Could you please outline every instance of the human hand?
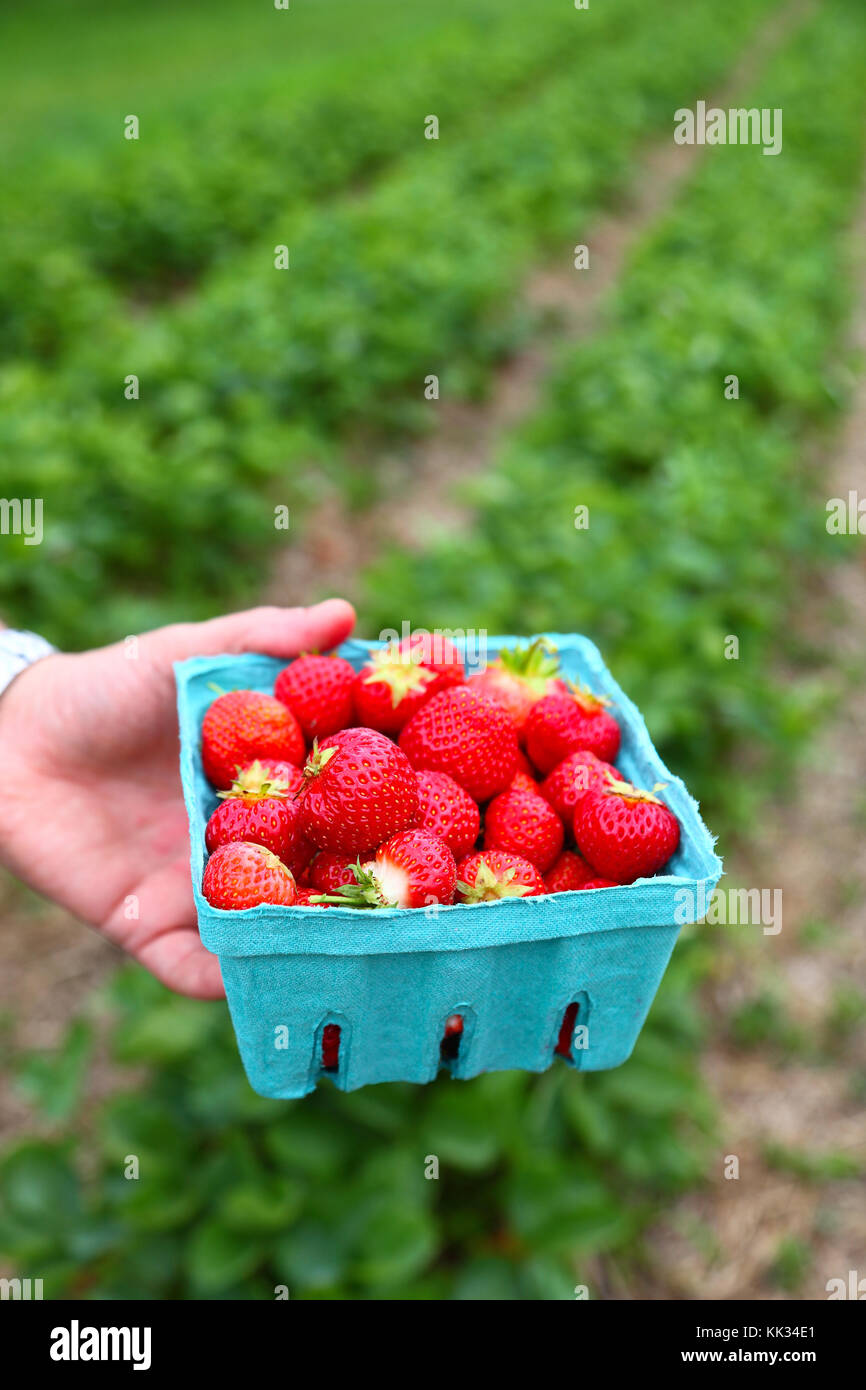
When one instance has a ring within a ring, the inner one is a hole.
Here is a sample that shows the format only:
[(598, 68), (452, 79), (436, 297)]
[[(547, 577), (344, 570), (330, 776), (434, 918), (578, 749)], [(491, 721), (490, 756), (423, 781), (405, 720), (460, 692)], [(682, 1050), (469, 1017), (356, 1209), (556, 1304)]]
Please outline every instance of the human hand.
[[(0, 802), (0, 859), (15, 875), (104, 934), (175, 991), (197, 998), (220, 998), (224, 994), (217, 958), (206, 951), (199, 939), (190, 878), (188, 829), (180, 786), (175, 686), (172, 663), (191, 656), (252, 651), (287, 659), (310, 648), (327, 650), (343, 641), (354, 625), (354, 612), (346, 601), (333, 599), (309, 608), (262, 607), (196, 624), (175, 624), (138, 637), (136, 659), (130, 659), (124, 643), (78, 654), (56, 654), (40, 660), (15, 678), (0, 699), (0, 757), (4, 786)], [(136, 901), (138, 918), (124, 915), (130, 899)]]

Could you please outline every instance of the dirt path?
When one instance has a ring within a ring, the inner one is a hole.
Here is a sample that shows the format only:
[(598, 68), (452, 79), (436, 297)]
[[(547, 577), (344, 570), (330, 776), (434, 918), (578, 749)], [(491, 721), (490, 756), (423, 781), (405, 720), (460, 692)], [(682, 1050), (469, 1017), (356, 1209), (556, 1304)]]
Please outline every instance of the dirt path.
[[(307, 601), (312, 590), (359, 600), (362, 571), (381, 553), (383, 537), (421, 551), (435, 534), (451, 533), (471, 523), (471, 513), (455, 499), (455, 488), (464, 478), (492, 467), (501, 439), (536, 406), (553, 354), (563, 343), (591, 335), (599, 323), (604, 299), (615, 284), (631, 251), (670, 204), (704, 152), (700, 146), (677, 146), (669, 134), (651, 145), (637, 161), (640, 171), (622, 206), (586, 228), (575, 228), (574, 241), (588, 246), (591, 260), (587, 270), (573, 270), (571, 246), (565, 248), (561, 263), (532, 273), (522, 291), (527, 303), (542, 314), (547, 325), (525, 349), (503, 363), (494, 375), (487, 400), (477, 406), (444, 401), (430, 404), (437, 412), (437, 424), (418, 446), (390, 452), (376, 469), (383, 500), (363, 512), (351, 512), (337, 489), (322, 497), (305, 519), (300, 537), (277, 553), (266, 595), (267, 602), (293, 604)], [(708, 98), (708, 105), (728, 106), (747, 91), (771, 55), (815, 7), (814, 0), (794, 0), (769, 17), (732, 71), (722, 89)], [(353, 462), (362, 474), (366, 461), (360, 455)]]
[[(760, 839), (727, 866), (733, 883), (782, 888), (784, 917), (780, 936), (754, 934), (748, 949), (727, 951), (711, 998), (717, 1033), (704, 1061), (706, 1078), (721, 1105), (723, 1145), (708, 1192), (677, 1204), (651, 1241), (649, 1284), (642, 1296), (698, 1299), (825, 1298), (827, 1281), (857, 1269), (866, 1278), (866, 763), (866, 557), (862, 541), (853, 557), (828, 574), (827, 591), (807, 600), (802, 624), (809, 631), (833, 618), (833, 666), (824, 674), (843, 689), (838, 712), (819, 738), (788, 805), (776, 805)], [(777, 996), (793, 1025), (820, 1056), (817, 1065), (798, 1060), (783, 1037), (748, 1052), (732, 1046), (725, 1022), (745, 1001), (762, 995)], [(862, 375), (827, 474), (827, 497), (866, 496), (866, 375)], [(860, 1164), (861, 1178), (829, 1183), (807, 1182), (767, 1164), (763, 1153), (769, 1144), (800, 1152), (845, 1155)], [(852, 234), (861, 290), (851, 336), (866, 361), (866, 196)], [(809, 1250), (800, 1281), (786, 1291), (772, 1277), (782, 1239)], [(720, 1175), (726, 1153), (740, 1157), (740, 1180), (726, 1180)]]

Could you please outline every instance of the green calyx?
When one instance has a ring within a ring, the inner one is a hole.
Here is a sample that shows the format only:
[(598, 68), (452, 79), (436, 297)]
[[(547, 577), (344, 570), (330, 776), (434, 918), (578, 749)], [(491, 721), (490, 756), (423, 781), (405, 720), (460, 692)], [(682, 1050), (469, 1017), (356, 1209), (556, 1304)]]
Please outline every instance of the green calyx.
[(340, 749), (335, 747), (325, 749), (319, 749), (318, 740), (314, 739), (311, 753), (307, 759), (303, 769), (305, 783), (308, 783), (318, 776)]
[(267, 798), (288, 798), (288, 785), (276, 779), (268, 779), (263, 766), (258, 760), (245, 769), (237, 767), (237, 775), (230, 789), (219, 791), (216, 795), (222, 799), (240, 799), (250, 803)]
[(510, 897), (523, 897), (530, 892), (530, 886), (512, 882), (516, 871), (513, 867), (508, 869), (500, 876), (486, 862), (482, 861), (477, 871), (474, 885), (458, 884), (458, 888), (467, 903), (473, 903)]
[(371, 669), (364, 681), (365, 685), (382, 682), (390, 688), (392, 707), (396, 708), (408, 693), (423, 688), (436, 678), (436, 673), (421, 665), (421, 652), (403, 651), (387, 647), (371, 651), (370, 664)]
[(382, 893), (381, 888), (372, 870), (362, 865), (359, 858), (351, 867), (356, 883), (342, 885), (331, 894), (317, 895), (315, 901), (359, 909), (377, 909), (399, 906), (396, 902), (389, 901)]
[(577, 704), (587, 713), (596, 713), (611, 706), (613, 702), (609, 696), (597, 695), (581, 684), (573, 682), (567, 682), (570, 693)]
[(652, 793), (661, 789), (667, 784), (656, 783), (652, 792), (636, 788), (632, 784), (612, 778), (608, 773), (608, 783), (605, 789), (607, 793), (615, 794), (632, 801), (641, 801), (656, 804), (664, 804)]
[(544, 637), (537, 637), (530, 645), (518, 644), (514, 649), (501, 651), (497, 663), (501, 670), (519, 679), (534, 693), (541, 695), (545, 693), (549, 681), (559, 674), (559, 661), (557, 648)]

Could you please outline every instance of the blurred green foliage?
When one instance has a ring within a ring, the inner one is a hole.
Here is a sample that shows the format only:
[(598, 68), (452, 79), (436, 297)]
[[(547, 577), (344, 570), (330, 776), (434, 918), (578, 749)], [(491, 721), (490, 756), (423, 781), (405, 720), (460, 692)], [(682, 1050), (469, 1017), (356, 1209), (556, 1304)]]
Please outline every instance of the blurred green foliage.
[[(627, 1069), (582, 1076), (560, 1061), (540, 1079), (509, 1071), (458, 1084), (445, 1074), (428, 1088), (389, 1084), (344, 1095), (327, 1083), (301, 1102), (277, 1102), (256, 1097), (245, 1080), (226, 1012), (207, 1004), (177, 1000), (137, 967), (123, 971), (112, 988), (113, 1048), (117, 1061), (147, 1070), (144, 1079), (82, 1116), (80, 1073), (74, 1115), (59, 1138), (22, 1140), (0, 1157), (0, 1249), (45, 1279), (45, 1297), (273, 1298), (278, 1284), (301, 1298), (570, 1299), (587, 1256), (631, 1248), (660, 1203), (701, 1178), (708, 1165), (712, 1111), (695, 1078), (701, 1028), (694, 987), (707, 962), (700, 946), (680, 950), (648, 1029)], [(82, 1025), (77, 1023), (56, 1056), (39, 1056), (44, 1085), (34, 1089), (32, 1058), (20, 1064), (31, 1095), (39, 1089), (49, 1118), (70, 1112), (68, 1084)], [(424, 1177), (430, 1154), (440, 1159), (439, 1178)], [(128, 1177), (131, 1156), (138, 1159), (138, 1177)]]
[[(249, 53), (219, 110), (201, 103), (202, 71), (181, 103), (161, 91), (157, 140), (119, 152), (102, 119), (76, 112), (74, 156), (51, 163), (15, 231), (0, 225), (0, 306), (7, 351), (0, 373), (0, 436), (6, 493), (46, 498), (46, 540), (40, 552), (3, 544), (0, 573), (3, 614), (70, 643), (116, 636), (178, 613), (205, 613), (258, 587), (272, 500), (303, 510), (326, 474), (357, 492), (342, 449), (347, 426), (378, 436), (424, 428), (420, 382), (439, 370), (450, 395), (479, 393), (490, 367), (527, 329), (516, 291), (538, 254), (579, 240), (591, 213), (626, 187), (646, 135), (721, 79), (771, 0), (750, 0), (723, 11), (711, 0), (664, 8), (626, 0), (579, 14), (581, 45), (561, 43), (568, 6), (480, 0), (449, 9), (444, 31), (417, 6), (400, 9), (419, 50), (394, 74), (381, 0), (367, 33), (310, 69), (285, 103), (277, 67), (258, 80)], [(772, 161), (753, 148), (715, 149), (662, 228), (638, 251), (598, 338), (562, 358), (542, 408), (473, 491), (475, 528), (420, 557), (394, 553), (371, 575), (366, 627), (412, 621), (498, 631), (583, 630), (598, 638), (670, 760), (704, 797), (712, 825), (733, 827), (809, 733), (817, 692), (774, 674), (790, 612), (790, 579), (823, 556), (823, 517), (800, 448), (804, 433), (832, 418), (845, 383), (828, 365), (842, 329), (847, 289), (840, 235), (851, 213), (862, 150), (863, 13), (855, 4), (832, 0), (771, 66), (756, 99), (785, 109), (785, 154)], [(42, 1113), (46, 1137), (23, 1140), (0, 1157), (0, 1248), (55, 1297), (268, 1298), (284, 1283), (293, 1298), (570, 1299), (598, 1256), (633, 1259), (659, 1207), (712, 1171), (714, 1117), (698, 1072), (702, 1030), (697, 991), (715, 947), (691, 940), (679, 947), (631, 1062), (612, 1073), (580, 1075), (559, 1061), (540, 1079), (515, 1073), (340, 1094), (327, 1083), (301, 1102), (262, 1101), (245, 1083), (225, 1009), (172, 998), (140, 970), (124, 971), (113, 990), (112, 1051), (133, 1070), (128, 1090), (87, 1107), (91, 1027), (77, 1021), (56, 1053), (16, 1059), (17, 1085)], [(743, 1045), (774, 1040), (780, 1019), (759, 1010), (743, 1020)], [(773, 1278), (794, 1289), (806, 1268), (796, 1248), (781, 1248)], [(455, 135), (419, 145), (426, 112), (446, 113)], [(347, 121), (344, 78), (355, 60), (367, 74)], [(275, 242), (292, 245), (289, 291), (271, 268)], [(735, 770), (747, 742), (768, 750), (764, 769)], [(839, 1002), (839, 1029), (854, 1029), (861, 1014), (850, 998)], [(230, 48), (225, 3), (213, 7), (218, 43)], [(122, 401), (125, 373), (140, 374), (141, 401)], [(413, 105), (413, 83), (437, 82), (435, 100)], [(723, 400), (723, 377), (740, 374), (740, 401)], [(723, 638), (740, 635), (740, 661), (724, 661)], [(10, 166), (27, 166), (27, 143), (5, 149)], [(590, 505), (590, 531), (573, 529), (577, 504)], [(439, 1180), (423, 1177), (428, 1154), (440, 1157)]]
[[(540, 253), (570, 247), (593, 210), (621, 189), (649, 130), (667, 126), (673, 105), (718, 79), (771, 0), (745, 0), (732, 15), (718, 16), (714, 0), (696, 0), (663, 16), (640, 0), (574, 13), (551, 1), (530, 10), (510, 0), (484, 44), (438, 40), (407, 62), (407, 77), (375, 81), (379, 60), (358, 37), (374, 77), (360, 88), (358, 119), (332, 120), (342, 67), (328, 79), (321, 110), (302, 104), (284, 120), (303, 119), (320, 158), (306, 148), (282, 199), (276, 186), (296, 164), (266, 125), (276, 102), (272, 84), (264, 91), (266, 148), (241, 181), (238, 168), (258, 127), (251, 107), (200, 116), (189, 130), (183, 104), (158, 138), (123, 142), (118, 121), (114, 150), (100, 147), (75, 199), (75, 170), (41, 189), (42, 212), (18, 209), (13, 232), (0, 226), (0, 321), (11, 355), (0, 371), (0, 440), (6, 495), (45, 498), (45, 538), (40, 548), (7, 542), (0, 552), (0, 600), (7, 615), (64, 643), (104, 641), (176, 616), (202, 616), (261, 588), (263, 551), (275, 540), (273, 505), (289, 505), (296, 520), (327, 479), (353, 483), (342, 445), (348, 430), (377, 438), (385, 431), (423, 429), (431, 419), (423, 378), (434, 370), (449, 397), (478, 394), (494, 362), (516, 344), (528, 324), (517, 288)], [(157, 294), (214, 261), (189, 294), (148, 305), (118, 293), (118, 280), (147, 280)], [(421, 138), (429, 97), (422, 78), (441, 41), (443, 73), (434, 90), (445, 114), (439, 142)], [(326, 164), (357, 169), (342, 197), (328, 197)], [(357, 188), (364, 150), (380, 151), (381, 177)], [(238, 224), (247, 194), (259, 200), (259, 227)], [(478, 88), (481, 112), (450, 129), (447, 115), (461, 104), (473, 111)], [(168, 158), (190, 188), (164, 194)], [(274, 270), (274, 246), (290, 245), (291, 269)], [(516, 55), (523, 44), (528, 52), (528, 80), (518, 83)], [(124, 399), (124, 379), (139, 377), (140, 399)], [(80, 225), (79, 202), (102, 229)], [(382, 149), (379, 127), (391, 129), (391, 146)]]
[[(445, 535), (418, 559), (396, 551), (376, 568), (368, 590), (375, 627), (393, 627), (405, 613), (426, 626), (487, 628), (491, 631), (584, 631), (598, 642), (617, 678), (642, 709), (657, 745), (716, 816), (741, 824), (767, 788), (751, 750), (763, 749), (766, 775), (784, 771), (811, 728), (825, 692), (808, 680), (808, 660), (787, 620), (812, 567), (849, 552), (826, 533), (826, 495), (804, 456), (803, 440), (834, 417), (848, 380), (835, 350), (848, 302), (844, 234), (855, 208), (863, 152), (864, 15), (844, 2), (825, 7), (772, 63), (748, 104), (784, 108), (784, 153), (768, 159), (754, 146), (717, 147), (657, 231), (640, 247), (610, 306), (607, 329), (564, 355), (539, 410), (508, 445), (497, 467), (466, 490), (476, 512), (472, 532)], [(780, 679), (781, 659), (794, 655), (801, 674), (797, 680)], [(738, 778), (729, 759), (750, 746), (750, 760)], [(589, 529), (575, 529), (575, 507), (589, 507)], [(739, 378), (739, 399), (725, 399), (726, 377)], [(738, 658), (726, 658), (727, 637), (738, 638)]]

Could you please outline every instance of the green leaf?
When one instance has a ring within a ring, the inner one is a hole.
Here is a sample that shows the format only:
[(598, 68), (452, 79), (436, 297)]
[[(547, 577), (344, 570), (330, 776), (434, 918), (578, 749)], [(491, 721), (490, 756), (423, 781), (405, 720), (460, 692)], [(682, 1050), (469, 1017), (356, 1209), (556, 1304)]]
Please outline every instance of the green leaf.
[(303, 1192), (299, 1185), (287, 1178), (262, 1174), (224, 1193), (219, 1205), (219, 1215), (229, 1230), (254, 1233), (280, 1232), (290, 1225), (300, 1211), (303, 1200)]
[(388, 1197), (384, 1197), (370, 1206), (364, 1216), (355, 1243), (355, 1257), (352, 1268), (354, 1275), (363, 1285), (388, 1285), (410, 1279), (427, 1265), (435, 1252), (437, 1244), (435, 1227), (428, 1214), (420, 1207), (405, 1207)]
[(319, 1291), (336, 1287), (343, 1278), (347, 1265), (347, 1252), (345, 1239), (338, 1228), (327, 1228), (323, 1223), (307, 1221), (301, 1223), (277, 1241), (274, 1253), (274, 1268), (277, 1281), (285, 1283), (291, 1292), (296, 1288), (300, 1291)]
[(184, 1256), (185, 1265), (193, 1290), (201, 1296), (208, 1297), (227, 1289), (252, 1273), (261, 1261), (266, 1248), (261, 1241), (245, 1234), (227, 1230), (218, 1220), (211, 1218), (201, 1223), (194, 1231)]
[(215, 1004), (172, 997), (148, 1012), (121, 1025), (115, 1036), (115, 1056), (122, 1062), (146, 1062), (171, 1063), (187, 1057), (206, 1045), (215, 1023)]
[(77, 1020), (71, 1024), (60, 1047), (55, 1052), (34, 1052), (27, 1054), (16, 1062), (14, 1072), (16, 1085), (23, 1095), (38, 1107), (47, 1118), (55, 1120), (64, 1119), (71, 1114), (80, 1100), (93, 1048), (92, 1029), (84, 1020)]
[(7, 1152), (0, 1163), (0, 1190), (4, 1209), (12, 1219), (39, 1233), (66, 1229), (78, 1218), (80, 1207), (78, 1179), (68, 1159), (68, 1146), (44, 1143), (34, 1140), (20, 1143)]
[(452, 1297), (455, 1301), (503, 1301), (516, 1300), (521, 1297), (517, 1272), (511, 1263), (503, 1259), (489, 1257), (475, 1259), (459, 1273), (455, 1281)]

